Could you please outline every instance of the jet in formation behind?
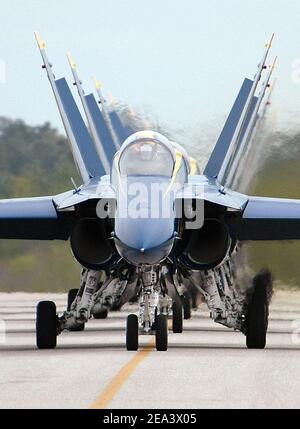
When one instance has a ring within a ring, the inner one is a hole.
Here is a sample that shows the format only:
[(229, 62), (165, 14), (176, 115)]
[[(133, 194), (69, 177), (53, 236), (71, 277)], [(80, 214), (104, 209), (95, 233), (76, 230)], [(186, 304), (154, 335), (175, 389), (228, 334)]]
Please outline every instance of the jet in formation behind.
[(214, 322), (245, 333), (247, 348), (265, 348), (272, 279), (268, 272), (259, 273), (250, 283), (237, 274), (241, 265), (239, 250), (244, 241), (300, 239), (300, 201), (294, 200), (248, 196), (232, 190), (238, 183), (237, 169), (246, 162), (261, 118), (269, 102), (265, 100), (275, 63), (271, 66), (266, 66), (272, 40), (267, 45), (253, 80), (245, 79), (202, 175), (196, 160), (192, 159), (182, 147), (155, 131), (136, 130), (127, 123), (126, 128), (118, 112), (107, 105), (103, 97), (100, 84), (95, 79), (98, 101), (93, 94), (85, 94), (73, 59), (69, 55), (69, 61), (80, 100), (86, 117), (84, 121), (65, 78), (56, 79), (47, 57), (44, 42), (36, 35), (43, 62), (66, 132), (77, 169), (82, 179), (82, 185), (62, 194), (43, 197), (0, 200), (0, 239), (69, 240), (74, 257), (82, 267), (79, 288), (69, 290), (66, 312), (58, 316), (55, 304), (49, 301), (40, 302), (37, 307), (36, 331), (37, 347), (43, 349), (56, 348), (58, 334), (65, 330), (82, 332), (91, 317), (106, 318), (109, 310), (119, 310), (127, 301), (138, 301), (139, 313), (128, 315), (126, 331), (126, 348), (132, 351), (138, 349), (139, 335), (155, 335), (157, 351), (166, 351), (168, 347), (168, 318), (172, 317), (174, 334), (183, 331), (183, 318), (191, 317), (191, 300), (196, 307), (199, 296), (206, 302)]

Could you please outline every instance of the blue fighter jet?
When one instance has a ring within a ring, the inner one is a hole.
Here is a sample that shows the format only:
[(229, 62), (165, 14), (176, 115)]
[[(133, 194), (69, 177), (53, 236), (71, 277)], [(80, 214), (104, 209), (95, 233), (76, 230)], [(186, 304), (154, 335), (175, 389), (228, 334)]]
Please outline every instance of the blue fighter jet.
[(75, 83), (86, 117), (84, 121), (65, 78), (55, 78), (45, 50), (45, 43), (37, 33), (36, 38), (70, 145), (76, 166), (82, 179), (82, 184), (67, 192), (54, 196), (0, 200), (0, 239), (69, 240), (74, 257), (82, 267), (80, 288), (69, 292), (67, 310), (58, 316), (55, 304), (49, 301), (40, 302), (37, 307), (36, 331), (37, 347), (43, 349), (56, 348), (58, 335), (64, 330), (82, 330), (91, 317), (106, 317), (109, 299), (112, 295), (119, 306), (136, 297), (139, 305), (138, 315), (132, 314), (127, 318), (126, 344), (127, 350), (138, 350), (139, 335), (155, 335), (157, 351), (166, 351), (168, 347), (168, 318), (172, 313), (174, 333), (181, 333), (183, 328), (183, 308), (186, 319), (190, 314), (182, 299), (190, 286), (196, 289), (206, 302), (215, 322), (245, 333), (247, 348), (264, 348), (266, 344), (269, 296), (268, 289), (271, 279), (266, 276), (266, 282), (255, 281), (249, 290), (236, 280), (239, 244), (250, 240), (300, 240), (300, 201), (296, 200), (248, 196), (232, 190), (238, 166), (244, 159), (249, 150), (265, 95), (268, 90), (274, 66), (268, 66), (266, 61), (272, 41), (268, 43), (254, 79), (245, 79), (214, 149), (202, 175), (196, 161), (190, 157), (182, 147), (155, 131), (141, 130), (129, 135), (134, 129), (122, 125), (122, 118), (103, 100), (100, 85), (96, 80), (96, 87), (99, 100), (92, 94), (85, 95), (73, 58), (69, 57)]

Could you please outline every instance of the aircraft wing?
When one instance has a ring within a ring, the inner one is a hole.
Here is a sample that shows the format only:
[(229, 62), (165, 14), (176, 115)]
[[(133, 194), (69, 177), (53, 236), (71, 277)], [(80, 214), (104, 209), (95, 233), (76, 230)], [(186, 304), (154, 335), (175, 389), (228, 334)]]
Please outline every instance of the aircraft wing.
[(57, 211), (52, 197), (39, 197), (35, 198), (21, 198), (0, 200), (0, 239), (17, 239), (40, 240), (55, 240), (53, 239), (68, 240), (71, 224), (70, 219), (62, 218)]
[(7, 199), (0, 200), (0, 239), (50, 240), (68, 240), (73, 227), (77, 219), (76, 209), (91, 200), (103, 200), (107, 202), (115, 200), (115, 194), (108, 180), (99, 182), (96, 180), (91, 180), (88, 184), (83, 186), (77, 190), (73, 190), (54, 196)]
[(205, 201), (239, 212), (243, 210), (246, 205), (248, 201), (248, 197), (242, 194), (229, 190), (225, 189), (213, 179), (203, 176), (196, 175), (189, 177), (189, 182), (180, 193), (177, 194), (177, 200), (198, 200)]
[(231, 232), (231, 235), (240, 241), (296, 240), (300, 239), (300, 200), (279, 198), (257, 197), (249, 196), (223, 188), (215, 181), (203, 176), (193, 176), (189, 178), (189, 183), (185, 188), (177, 197), (178, 199), (199, 200), (205, 201), (221, 207), (226, 210), (225, 220)]
[(92, 180), (86, 185), (84, 185), (76, 191), (71, 191), (58, 195), (53, 198), (55, 204), (58, 211), (63, 211), (79, 205), (88, 201), (93, 200), (99, 201), (100, 200), (111, 201), (116, 199), (115, 192), (111, 185), (109, 180), (109, 176), (104, 176), (100, 182), (96, 180)]
[(228, 223), (232, 232), (238, 240), (243, 241), (251, 240), (255, 241), (266, 240), (296, 240), (300, 239), (300, 200), (257, 197), (248, 197), (248, 201), (244, 210), (240, 213), (229, 213), (228, 219)]

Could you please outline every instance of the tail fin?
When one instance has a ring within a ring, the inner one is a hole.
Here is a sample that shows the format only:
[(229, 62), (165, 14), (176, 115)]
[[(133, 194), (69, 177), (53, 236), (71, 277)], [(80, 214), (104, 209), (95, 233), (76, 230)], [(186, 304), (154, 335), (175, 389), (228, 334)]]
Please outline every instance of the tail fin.
[[(254, 102), (254, 95), (261, 77), (263, 70), (266, 68), (265, 63), (272, 44), (274, 34), (267, 45), (262, 60), (259, 65), (254, 81), (250, 81), (251, 85), (249, 89), (249, 80), (245, 81), (239, 95), (229, 116), (229, 122), (226, 123), (222, 133), (214, 152), (211, 157), (205, 170), (205, 174), (217, 178), (220, 183), (224, 184), (229, 167), (234, 157), (234, 155), (243, 137), (249, 116)], [(232, 138), (227, 141), (227, 133)], [(235, 117), (238, 121), (233, 121)]]
[(95, 123), (90, 111), (81, 82), (77, 74), (76, 65), (73, 60), (70, 54), (68, 54), (68, 59), (72, 72), (81, 102), (86, 115), (90, 132), (105, 171), (108, 174), (110, 171), (110, 164), (105, 151)]
[(101, 108), (102, 108), (101, 112), (104, 120), (115, 146), (116, 150), (119, 150), (120, 146), (120, 142), (118, 137), (113, 127), (107, 108), (101, 89), (101, 85), (99, 81), (97, 80), (95, 76), (93, 78), (95, 86), (99, 99), (99, 104), (101, 104)]
[(253, 80), (245, 79), (224, 126), (219, 138), (211, 155), (204, 171), (204, 174), (210, 177), (218, 178), (217, 177), (220, 171), (226, 155), (229, 149), (231, 143), (240, 118), (250, 93), (253, 84)]
[(111, 102), (109, 114), (110, 119), (111, 123), (121, 145), (132, 133), (132, 130), (125, 127), (123, 123), (117, 110), (116, 106), (112, 105), (115, 104)]
[(98, 136), (103, 145), (107, 160), (112, 167), (113, 158), (116, 152), (116, 150), (114, 142), (104, 119), (103, 114), (100, 110), (96, 100), (93, 94), (89, 94), (85, 96), (86, 103), (89, 110), (90, 115), (94, 123), (95, 128)]
[(232, 181), (236, 172), (236, 167), (238, 160), (239, 160), (246, 141), (249, 135), (252, 131), (257, 119), (257, 113), (258, 99), (255, 95), (252, 99), (252, 101), (240, 134), (240, 137), (235, 147), (227, 164), (226, 169), (224, 172), (222, 183), (228, 187), (232, 185)]
[(38, 33), (35, 33), (36, 38), (44, 64), (43, 68), (45, 68), (54, 94), (55, 98), (62, 120), (71, 148), (75, 163), (82, 178), (86, 182), (92, 177), (104, 175), (105, 171), (102, 166), (101, 162), (79, 111), (68, 85), (65, 79), (56, 79), (52, 71), (52, 66), (49, 62), (45, 50), (45, 43), (41, 38)]

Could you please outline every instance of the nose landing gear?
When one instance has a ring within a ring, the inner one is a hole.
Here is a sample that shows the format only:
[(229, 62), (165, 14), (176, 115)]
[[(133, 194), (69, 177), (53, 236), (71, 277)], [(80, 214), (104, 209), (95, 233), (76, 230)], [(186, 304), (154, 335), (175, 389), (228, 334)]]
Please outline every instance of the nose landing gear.
[[(159, 314), (156, 318), (155, 325), (155, 344), (157, 351), (167, 351), (168, 347), (168, 316), (163, 314)], [(127, 319), (126, 334), (126, 347), (128, 351), (137, 351), (139, 346), (139, 327), (138, 318), (135, 314), (130, 314)]]
[[(159, 279), (159, 274), (153, 269), (149, 269), (141, 272), (141, 277), (142, 287), (139, 302), (139, 317), (130, 314), (127, 319), (126, 340), (126, 346), (128, 351), (138, 350), (138, 338), (139, 334), (144, 335), (155, 335), (155, 339), (156, 349), (159, 351), (166, 351), (168, 348), (168, 315), (170, 314), (171, 304), (171, 300), (162, 288)], [(178, 325), (178, 313), (176, 313), (176, 321)], [(180, 329), (179, 325), (176, 330)]]

